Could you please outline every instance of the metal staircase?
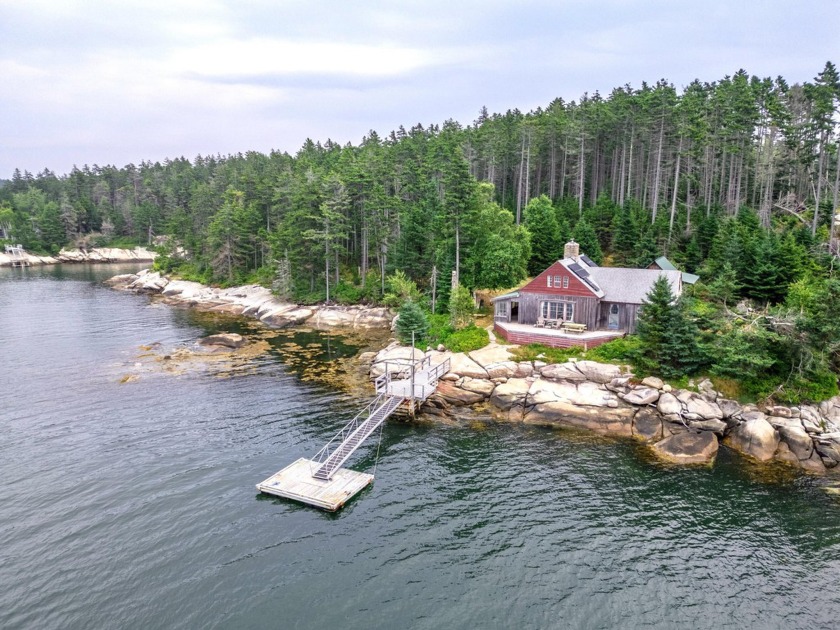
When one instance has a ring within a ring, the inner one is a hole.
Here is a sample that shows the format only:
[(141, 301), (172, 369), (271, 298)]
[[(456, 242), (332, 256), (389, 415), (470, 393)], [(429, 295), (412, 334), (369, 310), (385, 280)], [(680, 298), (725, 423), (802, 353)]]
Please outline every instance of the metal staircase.
[(315, 479), (329, 480), (333, 474), (358, 448), (406, 399), (401, 397), (382, 394), (378, 396), (361, 412), (352, 420), (313, 458), (313, 462), (317, 467), (312, 474)]
[[(313, 478), (328, 481), (341, 466), (382, 423), (404, 403), (409, 401), (409, 412), (413, 413), (416, 401), (424, 401), (435, 391), (439, 378), (451, 369), (449, 359), (432, 367), (428, 355), (420, 360), (409, 360), (408, 365), (401, 363), (395, 366), (394, 371), (386, 362), (384, 374), (375, 380), (377, 396), (330, 440), (315, 456), (311, 461), (311, 474)], [(393, 374), (403, 377), (394, 379)]]

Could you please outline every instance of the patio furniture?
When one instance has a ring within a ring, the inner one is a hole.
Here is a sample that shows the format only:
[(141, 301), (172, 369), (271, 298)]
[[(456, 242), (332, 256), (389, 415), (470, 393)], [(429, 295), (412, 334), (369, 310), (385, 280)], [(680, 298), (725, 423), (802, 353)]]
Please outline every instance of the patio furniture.
[(585, 332), (588, 327), (584, 324), (577, 323), (571, 322), (564, 322), (562, 325), (562, 329), (566, 332), (575, 333), (579, 334)]

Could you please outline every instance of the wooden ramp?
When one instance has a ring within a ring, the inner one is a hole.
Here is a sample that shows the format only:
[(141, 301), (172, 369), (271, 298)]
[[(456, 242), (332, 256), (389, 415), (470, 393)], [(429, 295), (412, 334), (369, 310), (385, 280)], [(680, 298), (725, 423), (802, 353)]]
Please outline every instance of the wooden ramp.
[(325, 481), (312, 476), (312, 469), (317, 463), (305, 458), (301, 458), (257, 485), (257, 491), (297, 501), (332, 512), (336, 511), (373, 481), (373, 475), (340, 468), (334, 471), (331, 478)]

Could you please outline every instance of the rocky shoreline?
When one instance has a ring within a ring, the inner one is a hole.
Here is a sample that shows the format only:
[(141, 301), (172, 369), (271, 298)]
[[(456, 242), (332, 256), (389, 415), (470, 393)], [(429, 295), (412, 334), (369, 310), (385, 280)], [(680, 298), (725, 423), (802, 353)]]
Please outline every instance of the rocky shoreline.
[[(484, 406), (497, 420), (558, 428), (571, 427), (644, 441), (661, 460), (677, 464), (713, 464), (721, 444), (759, 462), (779, 461), (819, 475), (840, 465), (840, 396), (816, 405), (784, 406), (742, 405), (717, 393), (710, 381), (701, 381), (695, 390), (676, 390), (656, 377), (638, 378), (621, 366), (574, 359), (557, 365), (536, 361), (516, 361), (511, 355), (511, 347), (495, 343), (466, 354), (433, 349), (426, 353), (393, 342), (378, 352), (366, 352), (358, 358), (371, 380), (388, 370), (398, 372), (407, 365), (413, 353), (416, 360), (427, 354), (433, 365), (450, 359), (450, 371), (443, 376), (435, 394), (428, 399), (420, 411), (433, 416), (448, 416), (457, 407)], [(117, 289), (153, 295), (165, 303), (211, 312), (251, 317), (274, 329), (304, 326), (319, 329), (342, 328), (352, 330), (389, 329), (396, 314), (387, 308), (355, 306), (305, 306), (282, 302), (263, 286), (251, 285), (223, 289), (209, 287), (196, 282), (169, 279), (156, 272), (144, 271), (116, 276), (105, 282)]]
[(116, 276), (106, 281), (108, 285), (116, 289), (159, 296), (162, 301), (169, 304), (193, 308), (203, 311), (229, 314), (254, 318), (271, 328), (285, 328), (303, 325), (317, 329), (344, 328), (356, 330), (387, 329), (391, 327), (396, 314), (389, 309), (381, 307), (349, 306), (306, 306), (280, 301), (266, 288), (259, 285), (245, 285), (225, 289), (210, 287), (197, 282), (170, 279), (157, 272), (143, 270), (136, 274), (125, 274)]
[[(509, 347), (494, 344), (470, 353), (428, 352), (433, 365), (449, 359), (452, 369), (443, 377), (436, 393), (423, 405), (422, 412), (434, 415), (446, 415), (455, 407), (484, 404), (498, 420), (551, 427), (576, 427), (604, 434), (634, 438), (647, 443), (655, 454), (665, 461), (677, 464), (712, 464), (721, 444), (760, 462), (780, 461), (810, 472), (821, 474), (840, 465), (840, 396), (816, 405), (772, 406), (742, 405), (715, 392), (709, 380), (700, 382), (696, 391), (674, 390), (660, 379), (651, 377), (640, 380), (619, 366), (573, 359), (565, 363), (519, 362), (512, 359)], [(369, 353), (361, 359), (370, 364), (369, 376), (374, 379), (386, 370), (397, 371), (411, 358), (411, 349), (394, 343), (377, 353)], [(414, 350), (415, 358), (423, 357), (422, 351)]]
[[(143, 247), (137, 247), (133, 249), (111, 248), (92, 248), (87, 250), (75, 249), (62, 249), (56, 256), (38, 256), (26, 253), (23, 260), (31, 266), (59, 264), (64, 263), (132, 263), (153, 262), (157, 254)], [(0, 251), (0, 267), (12, 266), (12, 258), (7, 254)]]

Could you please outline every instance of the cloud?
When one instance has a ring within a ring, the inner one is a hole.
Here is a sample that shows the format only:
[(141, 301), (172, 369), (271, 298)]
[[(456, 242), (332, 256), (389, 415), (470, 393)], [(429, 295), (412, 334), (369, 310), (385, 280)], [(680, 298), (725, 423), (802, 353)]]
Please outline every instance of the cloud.
[(174, 73), (210, 77), (303, 74), (377, 76), (397, 76), (434, 63), (435, 53), (418, 49), (388, 45), (365, 45), (323, 41), (294, 41), (278, 39), (255, 38), (246, 40), (238, 39), (224, 39), (201, 45), (177, 49), (167, 58), (167, 65)]
[(501, 0), (367, 0), (363, 2), (329, 2), (325, 0), (61, 0), (0, 0), (0, 111), (0, 177), (9, 177), (15, 167), (36, 171), (46, 166), (63, 173), (74, 163), (123, 163), (168, 156), (277, 148), (294, 152), (305, 137), (357, 142), (371, 128), (384, 135), (401, 124), (441, 122), (448, 117), (469, 124), (483, 104), (496, 111), (544, 106), (557, 97), (576, 101), (583, 92), (608, 94), (613, 87), (666, 78), (681, 87), (696, 77), (711, 82), (742, 67), (761, 76), (781, 74), (793, 82), (811, 79), (835, 52), (836, 9), (830, 1), (800, 0), (793, 20), (788, 2), (764, 0), (760, 12), (749, 4), (720, 0), (692, 3), (669, 0), (524, 0), (514, 3)]

